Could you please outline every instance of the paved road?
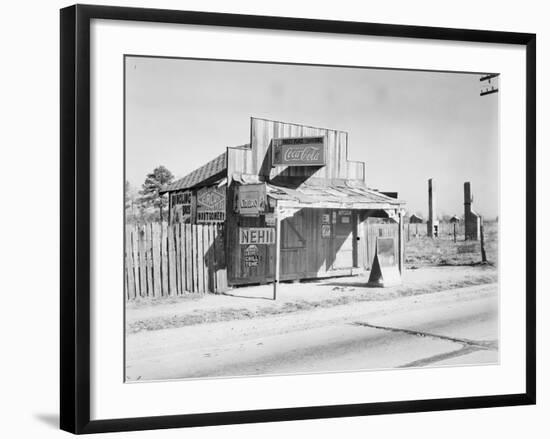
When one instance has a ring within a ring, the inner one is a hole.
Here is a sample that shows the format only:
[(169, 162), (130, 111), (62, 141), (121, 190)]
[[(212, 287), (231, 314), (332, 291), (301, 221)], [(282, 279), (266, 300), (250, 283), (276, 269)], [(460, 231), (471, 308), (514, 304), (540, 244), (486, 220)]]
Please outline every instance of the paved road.
[(165, 379), (321, 372), (404, 367), (420, 367), (465, 364), (498, 363), (498, 297), (496, 283), (380, 302), (365, 302), (275, 317), (209, 324), (131, 334), (127, 340), (127, 380)]

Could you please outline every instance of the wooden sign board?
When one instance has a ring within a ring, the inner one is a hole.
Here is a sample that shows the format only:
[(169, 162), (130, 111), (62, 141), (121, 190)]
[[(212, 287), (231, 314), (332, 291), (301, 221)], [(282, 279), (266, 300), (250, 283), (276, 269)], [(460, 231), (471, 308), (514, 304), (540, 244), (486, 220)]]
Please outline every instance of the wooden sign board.
[(262, 228), (239, 228), (239, 245), (264, 244), (274, 244), (276, 235), (275, 228), (267, 227)]
[(272, 166), (323, 166), (326, 164), (325, 151), (325, 136), (318, 136), (316, 137), (280, 138), (273, 139), (272, 148)]
[(376, 253), (378, 256), (379, 262), (381, 266), (386, 267), (396, 265), (395, 254), (395, 241), (393, 237), (377, 237), (377, 244)]
[(197, 223), (219, 223), (225, 221), (226, 201), (226, 187), (205, 187), (197, 190), (197, 198), (196, 219)]
[(263, 184), (255, 184), (238, 186), (237, 197), (237, 212), (242, 215), (251, 216), (257, 216), (261, 213), (265, 212), (266, 202), (266, 186)]
[(400, 274), (395, 256), (395, 239), (392, 237), (377, 237), (375, 255), (371, 269), (368, 284), (368, 286), (381, 287), (386, 287), (398, 285), (402, 283)]

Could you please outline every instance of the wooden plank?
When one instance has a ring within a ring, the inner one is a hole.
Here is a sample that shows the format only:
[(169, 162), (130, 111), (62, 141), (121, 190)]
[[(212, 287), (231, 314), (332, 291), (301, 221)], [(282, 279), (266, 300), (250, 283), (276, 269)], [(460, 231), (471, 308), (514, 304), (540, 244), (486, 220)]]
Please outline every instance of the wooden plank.
[(184, 293), (189, 291), (188, 284), (189, 281), (187, 267), (187, 234), (188, 234), (187, 230), (188, 224), (181, 224), (180, 229), (180, 243), (181, 251), (180, 258), (182, 279), (181, 286)]
[(151, 297), (155, 297), (154, 282), (154, 253), (153, 230), (153, 223), (147, 224), (148, 234), (147, 232), (148, 238), (148, 243), (149, 247), (148, 252), (149, 275), (150, 295)]
[(160, 243), (161, 235), (161, 224), (157, 223), (152, 223), (153, 257), (153, 269), (154, 293), (155, 297), (161, 297), (162, 295), (161, 263), (161, 247)]
[(219, 226), (215, 225), (213, 227), (213, 234), (212, 238), (213, 242), (213, 263), (212, 261), (213, 268), (213, 272), (214, 292), (216, 293), (220, 292), (219, 290), (220, 276), (218, 263), (219, 253), (218, 245), (219, 236), (218, 234)]
[(128, 238), (129, 236), (129, 231), (125, 228), (124, 238), (125, 240), (124, 250), (125, 254), (124, 262), (125, 266), (125, 279), (126, 277), (125, 283), (126, 299), (129, 300), (132, 298), (132, 293), (130, 290), (130, 273), (133, 269), (132, 270), (132, 265), (130, 247)]
[(203, 284), (204, 292), (207, 293), (209, 292), (208, 287), (210, 283), (208, 279), (208, 230), (209, 224), (207, 224), (202, 226), (202, 262), (203, 280), (204, 278)]
[(181, 269), (181, 256), (180, 258), (181, 250), (180, 244), (181, 238), (181, 224), (179, 223), (174, 225), (174, 245), (175, 263), (177, 283), (177, 294), (180, 295), (183, 291), (181, 285), (182, 280)]
[(191, 224), (184, 224), (185, 253), (185, 262), (186, 286), (185, 288), (187, 292), (193, 292), (193, 283), (192, 260), (192, 256), (191, 239), (192, 235), (191, 228)]
[(202, 246), (202, 225), (197, 224), (195, 227), (195, 235), (196, 241), (195, 239), (196, 245), (195, 249), (196, 251), (195, 255), (197, 286), (197, 292), (203, 293), (203, 283), (202, 260), (202, 250), (201, 252)]
[(214, 239), (216, 227), (215, 224), (211, 224), (208, 229), (208, 240), (209, 244), (208, 251), (208, 260), (209, 282), (209, 292), (216, 293), (215, 263), (215, 244)]
[(198, 279), (198, 293), (205, 293), (204, 286), (204, 263), (203, 240), (203, 232), (204, 226), (201, 224), (197, 224), (197, 257)]
[(141, 297), (146, 297), (147, 295), (146, 267), (145, 256), (145, 226), (141, 225), (137, 229), (138, 247), (137, 245), (138, 253), (139, 267), (140, 289)]
[(131, 297), (129, 285), (129, 271), (128, 258), (128, 254), (126, 242), (125, 241), (124, 252), (124, 265), (125, 269), (124, 270), (124, 289), (125, 299), (129, 301)]
[(146, 225), (147, 250), (146, 254), (148, 282), (148, 292), (149, 296), (154, 297), (154, 291), (153, 278), (154, 274), (153, 263), (153, 256), (152, 233), (152, 223)]
[(209, 230), (211, 226), (210, 224), (205, 224), (203, 227), (203, 260), (204, 282), (204, 290), (206, 293), (210, 292), (210, 279), (209, 260), (208, 262), (209, 256)]
[(135, 291), (136, 297), (140, 297), (141, 295), (140, 279), (139, 264), (138, 241), (138, 233), (137, 229), (135, 225), (130, 228), (131, 238), (132, 253), (133, 269), (134, 277)]
[(182, 224), (181, 229), (181, 245), (182, 255), (181, 259), (182, 263), (182, 287), (183, 291), (188, 292), (190, 289), (190, 275), (188, 261), (188, 246), (189, 224)]
[(162, 292), (162, 296), (169, 296), (168, 279), (168, 262), (167, 239), (167, 222), (162, 222), (160, 231), (161, 235), (160, 248), (161, 258), (161, 263), (160, 270), (161, 268)]
[(185, 224), (180, 224), (180, 257), (181, 279), (181, 289), (182, 293), (187, 292), (187, 284), (188, 280), (187, 278), (186, 255), (186, 229)]
[(136, 297), (135, 283), (134, 272), (134, 265), (132, 245), (132, 236), (131, 229), (127, 224), (125, 232), (125, 252), (126, 256), (125, 261), (125, 269), (127, 273), (127, 298), (132, 299)]
[(177, 293), (177, 283), (175, 262), (174, 239), (174, 228), (172, 224), (167, 227), (167, 238), (168, 270), (169, 290), (170, 296), (175, 296)]
[(204, 225), (203, 228), (202, 240), (203, 248), (203, 255), (202, 259), (203, 265), (203, 276), (204, 282), (203, 284), (204, 292), (209, 292), (209, 283), (210, 285), (209, 278), (208, 259), (209, 239), (208, 230), (211, 225)]
[(194, 278), (195, 292), (201, 292), (200, 287), (199, 254), (198, 250), (199, 246), (199, 241), (198, 232), (199, 224), (191, 226), (193, 227), (193, 262)]
[(217, 268), (219, 275), (217, 282), (217, 291), (222, 292), (226, 291), (228, 287), (227, 274), (227, 257), (225, 236), (227, 232), (227, 229), (225, 225), (219, 225), (218, 228), (219, 241), (220, 245), (216, 245), (216, 247), (220, 256), (218, 261)]

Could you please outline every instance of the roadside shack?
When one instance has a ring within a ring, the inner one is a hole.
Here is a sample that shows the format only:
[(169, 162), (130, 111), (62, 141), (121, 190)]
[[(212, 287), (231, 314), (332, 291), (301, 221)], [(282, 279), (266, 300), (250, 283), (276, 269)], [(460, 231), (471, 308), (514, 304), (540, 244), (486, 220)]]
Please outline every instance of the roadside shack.
[(392, 237), (395, 264), (402, 270), (404, 257), (403, 226), (403, 202), (397, 198), (397, 193), (386, 193), (368, 188), (365, 182), (365, 163), (348, 160), (348, 136), (347, 132), (251, 117), (249, 144), (226, 148), (225, 152), (164, 189), (169, 199), (169, 223), (217, 224), (223, 233), (225, 267), (229, 286), (272, 282), (276, 280), (294, 280), (356, 274), (371, 267), (375, 255), (377, 238)]

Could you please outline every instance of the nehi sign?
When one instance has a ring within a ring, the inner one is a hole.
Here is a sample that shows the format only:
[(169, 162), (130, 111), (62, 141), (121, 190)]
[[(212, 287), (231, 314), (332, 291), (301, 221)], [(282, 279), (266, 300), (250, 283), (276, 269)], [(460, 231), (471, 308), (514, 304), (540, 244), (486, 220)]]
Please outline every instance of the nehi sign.
[(319, 136), (317, 137), (283, 138), (273, 139), (273, 149), (272, 162), (273, 166), (325, 166), (325, 137)]
[(241, 245), (260, 244), (275, 244), (275, 228), (265, 227), (267, 228), (239, 228), (239, 242)]

